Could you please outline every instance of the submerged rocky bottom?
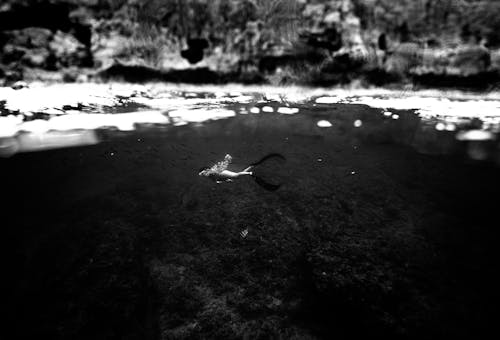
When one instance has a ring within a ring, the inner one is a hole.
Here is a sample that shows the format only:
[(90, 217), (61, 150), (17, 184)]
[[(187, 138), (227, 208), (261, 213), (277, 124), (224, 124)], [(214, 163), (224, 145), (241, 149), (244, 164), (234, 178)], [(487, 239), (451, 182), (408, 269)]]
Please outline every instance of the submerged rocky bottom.
[[(3, 249), (8, 253), (6, 319), (12, 338), (48, 337), (54, 339), (323, 339), (362, 336), (394, 338), (478, 337), (493, 329), (498, 291), (496, 268), (498, 230), (492, 222), (498, 204), (499, 168), (493, 163), (466, 160), (457, 153), (448, 156), (422, 155), (401, 141), (402, 137), (386, 125), (363, 134), (341, 121), (326, 132), (316, 127), (316, 120), (301, 116), (255, 116), (247, 115), (199, 125), (193, 124), (171, 128), (151, 128), (128, 133), (100, 131), (101, 144), (83, 147), (21, 154), (0, 161), (0, 171), (3, 181)], [(259, 176), (284, 185), (276, 192), (265, 191), (250, 179), (219, 185), (198, 176), (198, 169), (231, 154), (236, 167), (240, 162), (241, 168), (272, 151), (286, 156), (287, 162), (267, 162), (257, 169)], [(343, 105), (332, 109), (345, 118), (365, 114), (365, 123), (372, 112), (365, 107)]]

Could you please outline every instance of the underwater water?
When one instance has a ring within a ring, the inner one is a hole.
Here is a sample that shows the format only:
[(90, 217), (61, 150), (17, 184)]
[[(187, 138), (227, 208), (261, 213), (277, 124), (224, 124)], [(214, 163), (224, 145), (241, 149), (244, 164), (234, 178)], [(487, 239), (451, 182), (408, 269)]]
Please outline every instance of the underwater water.
[[(2, 182), (2, 240), (7, 262), (4, 271), (8, 288), (4, 305), (12, 339), (45, 336), (55, 339), (196, 339), (200, 338), (221, 339), (323, 339), (381, 335), (391, 338), (468, 337), (485, 335), (493, 329), (498, 302), (498, 221), (500, 164), (498, 99), (455, 94), (450, 97), (416, 94), (373, 93), (317, 92), (302, 89), (229, 91), (225, 88), (173, 88), (100, 85), (62, 88), (1, 89), (0, 170)], [(199, 169), (222, 160), (227, 153), (233, 157), (229, 168), (238, 171), (269, 153), (279, 153), (287, 159), (272, 158), (255, 167), (257, 176), (281, 187), (271, 192), (248, 176), (220, 184), (198, 175)]]

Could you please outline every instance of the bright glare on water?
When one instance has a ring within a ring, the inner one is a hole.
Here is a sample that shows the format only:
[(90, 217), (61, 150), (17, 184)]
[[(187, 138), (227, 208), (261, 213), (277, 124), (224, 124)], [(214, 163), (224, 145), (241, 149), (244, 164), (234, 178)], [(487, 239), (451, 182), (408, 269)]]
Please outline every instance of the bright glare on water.
[[(161, 127), (203, 124), (213, 120), (236, 119), (243, 115), (273, 114), (279, 116), (298, 115), (307, 120), (314, 120), (317, 127), (327, 129), (339, 124), (336, 110), (340, 108), (352, 112), (341, 119), (352, 120), (352, 125), (368, 134), (388, 135), (398, 129), (413, 133), (413, 139), (405, 142), (424, 153), (443, 153), (441, 142), (453, 135), (456, 143), (495, 142), (500, 131), (500, 94), (491, 93), (484, 95), (456, 92), (416, 91), (407, 92), (378, 89), (364, 90), (255, 87), (231, 86), (179, 86), (156, 84), (145, 85), (113, 84), (91, 84), (45, 85), (36, 83), (25, 89), (0, 88), (1, 115), (0, 120), (0, 156), (8, 156), (21, 152), (99, 143), (99, 138), (94, 132), (103, 129), (122, 131), (130, 131), (147, 126)], [(471, 151), (482, 147), (474, 144), (466, 153), (473, 159), (499, 159), (498, 150)], [(359, 105), (371, 108), (368, 121), (359, 120), (358, 113), (364, 110)]]

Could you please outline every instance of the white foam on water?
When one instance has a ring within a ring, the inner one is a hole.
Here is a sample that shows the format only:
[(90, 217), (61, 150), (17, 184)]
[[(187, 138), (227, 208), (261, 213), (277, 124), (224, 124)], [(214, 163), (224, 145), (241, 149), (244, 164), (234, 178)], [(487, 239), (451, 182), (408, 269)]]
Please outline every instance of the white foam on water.
[[(255, 93), (265, 93), (265, 99), (285, 101), (289, 104), (295, 102), (308, 102), (312, 100), (318, 104), (350, 103), (367, 105), (381, 109), (384, 116), (399, 119), (399, 114), (393, 113), (389, 109), (414, 110), (423, 120), (432, 119), (444, 124), (434, 127), (448, 131), (456, 131), (460, 124), (472, 118), (480, 118), (484, 123), (483, 128), (500, 132), (500, 93), (491, 93), (480, 95), (456, 91), (423, 91), (403, 92), (381, 89), (309, 89), (298, 87), (249, 86), (232, 84), (221, 86), (198, 86), (182, 84), (168, 84), (154, 83), (143, 85), (121, 83), (101, 84), (90, 83), (82, 84), (55, 84), (31, 83), (28, 87), (17, 90), (6, 87), (0, 87), (0, 101), (5, 101), (5, 108), (22, 114), (0, 117), (0, 137), (5, 138), (15, 136), (22, 131), (39, 134), (55, 131), (65, 131), (83, 129), (93, 129), (110, 127), (125, 131), (133, 130), (137, 124), (172, 124), (177, 126), (233, 117), (237, 113), (223, 108), (223, 104), (257, 102), (261, 96)], [(64, 106), (76, 107), (80, 104), (94, 108), (119, 106), (125, 98), (129, 103), (143, 104), (149, 111), (114, 114), (100, 113), (84, 113), (77, 110), (62, 110)], [(493, 138), (492, 134), (469, 131), (471, 134), (457, 133), (457, 140), (487, 140)], [(23, 121), (24, 117), (31, 117), (39, 111), (51, 117), (46, 120)], [(276, 109), (279, 114), (297, 114), (300, 109), (288, 106)], [(274, 112), (274, 108), (268, 105), (261, 108), (252, 107), (249, 113)], [(331, 122), (325, 120), (317, 122), (319, 127), (332, 127)], [(201, 93), (215, 93), (212, 98), (202, 98)], [(181, 93), (189, 93), (191, 98), (182, 97)]]
[(18, 127), (21, 123), (22, 125), (23, 117), (24, 116), (18, 115), (20, 116), (8, 115), (10, 116), (0, 117), (0, 137), (9, 137), (15, 135), (18, 131)]
[(281, 107), (279, 108), (278, 108), (277, 112), (283, 114), (289, 114), (289, 115), (298, 113), (299, 111), (299, 109), (297, 108), (285, 107)]
[(235, 102), (240, 103), (249, 103), (257, 100), (256, 99), (254, 96), (245, 95), (241, 95), (239, 96), (230, 98)]
[(115, 128), (122, 131), (130, 131), (134, 130), (136, 124), (168, 124), (170, 119), (158, 111), (144, 111), (142, 112), (136, 112), (117, 114), (86, 114), (78, 113), (55, 117), (49, 120), (48, 119), (50, 130), (56, 130), (63, 131), (83, 129), (90, 130), (102, 128)]
[(66, 105), (72, 106), (76, 106), (80, 103), (85, 104), (90, 103), (103, 106), (113, 106), (118, 102), (115, 93), (111, 94), (108, 88), (101, 84), (58, 84), (45, 86), (41, 85), (37, 86), (32, 86), (18, 90), (14, 90), (10, 88), (0, 88), (0, 100), (6, 100), (5, 108), (12, 111), (29, 112), (38, 112), (49, 109), (60, 108)]
[(328, 97), (320, 97), (315, 100), (316, 103), (321, 104), (332, 104), (340, 102), (338, 97), (334, 97), (330, 96)]
[[(388, 107), (400, 110), (413, 110), (424, 117), (449, 116), (473, 118), (482, 118), (488, 116), (493, 116), (500, 117), (500, 100), (488, 100), (477, 97), (466, 100), (459, 100), (451, 98), (435, 97), (410, 96), (400, 97), (387, 97), (381, 98), (375, 97), (361, 96), (361, 97), (351, 97), (351, 103), (356, 104), (362, 104), (378, 108), (384, 108)], [(388, 116), (390, 112), (386, 111), (384, 115)]]
[(269, 93), (265, 95), (266, 99), (271, 101), (275, 101), (279, 102), (282, 101), (283, 96), (279, 95), (281, 94), (273, 93)]
[[(41, 112), (48, 115), (60, 115), (65, 114), (65, 111), (61, 110), (62, 109), (50, 108), (46, 108), (39, 111)], [(31, 112), (27, 112), (27, 113), (32, 115), (32, 113)]]
[(88, 114), (80, 112), (51, 117), (48, 121), (39, 119), (23, 122), (23, 116), (14, 116), (0, 117), (0, 137), (10, 137), (14, 136), (19, 132), (28, 132), (40, 134), (50, 131), (89, 130), (93, 130), (101, 128), (115, 128), (122, 131), (130, 131), (135, 129), (136, 124), (168, 124), (170, 119), (159, 111), (141, 111), (137, 112), (114, 114)]
[(496, 136), (492, 133), (488, 131), (480, 130), (470, 130), (468, 131), (461, 131), (457, 133), (456, 138), (457, 140), (464, 141), (483, 141), (494, 140)]
[(25, 132), (29, 132), (38, 134), (48, 132), (50, 129), (50, 124), (48, 120), (37, 119), (32, 121), (24, 122), (19, 129), (19, 130)]
[(236, 114), (234, 111), (220, 108), (214, 108), (212, 109), (182, 109), (171, 111), (167, 114), (175, 121), (174, 125), (179, 125), (179, 123), (197, 123), (204, 122), (210, 120), (214, 120), (228, 118), (235, 116)]

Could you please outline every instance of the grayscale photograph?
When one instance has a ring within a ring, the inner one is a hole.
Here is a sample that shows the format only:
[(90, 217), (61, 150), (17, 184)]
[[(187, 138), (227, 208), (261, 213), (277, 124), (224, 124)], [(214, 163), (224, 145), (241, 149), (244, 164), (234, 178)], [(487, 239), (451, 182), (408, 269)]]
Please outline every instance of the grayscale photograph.
[(498, 330), (500, 298), (500, 224), (497, 220), (500, 204), (500, 0), (0, 0), (0, 179), (4, 294), (2, 340), (170, 340), (491, 339)]

